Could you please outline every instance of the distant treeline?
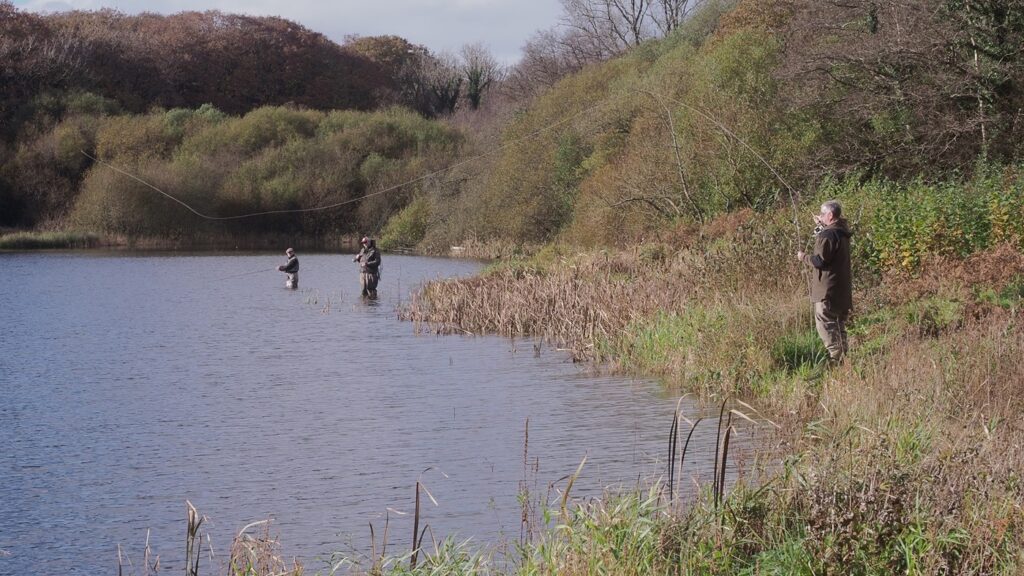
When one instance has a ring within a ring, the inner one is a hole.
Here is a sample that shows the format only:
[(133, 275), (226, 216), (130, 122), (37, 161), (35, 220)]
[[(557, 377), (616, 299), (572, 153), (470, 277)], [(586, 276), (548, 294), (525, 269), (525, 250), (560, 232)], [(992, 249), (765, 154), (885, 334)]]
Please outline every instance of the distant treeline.
[(40, 15), (17, 10), (8, 0), (0, 0), (0, 118), (7, 138), (32, 111), (33, 100), (41, 94), (71, 91), (89, 92), (115, 101), (125, 112), (142, 113), (155, 106), (165, 108), (196, 108), (207, 103), (229, 114), (242, 114), (264, 105), (287, 105), (316, 109), (371, 109), (401, 104), (431, 116), (449, 107), (450, 77), (463, 62), (454, 62), (395, 36), (350, 38), (343, 46), (296, 23), (280, 18), (206, 12), (185, 12), (167, 16), (149, 13), (131, 16), (110, 10), (69, 12)]
[(127, 112), (144, 112), (153, 106), (194, 108), (208, 103), (228, 113), (239, 114), (260, 106), (290, 103), (311, 108), (374, 108), (378, 92), (391, 87), (393, 80), (374, 62), (292, 22), (278, 18), (192, 12), (166, 16), (151, 14), (128, 16), (112, 11), (57, 13), (43, 16), (17, 11), (10, 3), (0, 3), (0, 53), (5, 61), (0, 67), (4, 88), (1, 112), (9, 119), (41, 92), (74, 89), (91, 92), (115, 101)]

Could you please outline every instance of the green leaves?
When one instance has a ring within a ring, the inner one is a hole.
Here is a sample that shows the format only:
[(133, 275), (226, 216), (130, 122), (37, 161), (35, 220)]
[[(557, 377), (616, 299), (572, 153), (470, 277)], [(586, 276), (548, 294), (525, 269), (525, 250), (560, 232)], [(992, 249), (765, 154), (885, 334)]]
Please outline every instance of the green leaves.
[(839, 197), (855, 225), (854, 247), (860, 257), (876, 270), (891, 270), (916, 271), (924, 258), (931, 256), (965, 257), (1004, 242), (1024, 247), (1024, 181), (1018, 167), (994, 168), (981, 166), (973, 179), (932, 183), (919, 179), (905, 184), (884, 180), (873, 180), (859, 185), (855, 176), (842, 183), (825, 184), (819, 196)]

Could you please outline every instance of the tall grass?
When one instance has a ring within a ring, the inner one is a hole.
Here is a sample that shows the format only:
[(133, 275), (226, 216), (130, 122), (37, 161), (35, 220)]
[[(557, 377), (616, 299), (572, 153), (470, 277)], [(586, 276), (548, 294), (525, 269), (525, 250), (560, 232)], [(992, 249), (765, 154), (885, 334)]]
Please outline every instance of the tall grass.
[(22, 250), (45, 249), (76, 248), (91, 248), (99, 246), (101, 242), (99, 235), (89, 233), (69, 232), (15, 232), (0, 236), (0, 250)]

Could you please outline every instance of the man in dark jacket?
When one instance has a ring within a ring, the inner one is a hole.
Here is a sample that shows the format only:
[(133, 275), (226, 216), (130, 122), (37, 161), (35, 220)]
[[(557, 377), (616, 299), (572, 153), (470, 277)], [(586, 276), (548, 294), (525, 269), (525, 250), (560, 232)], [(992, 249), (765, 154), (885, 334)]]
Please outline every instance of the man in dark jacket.
[(847, 221), (843, 218), (840, 203), (832, 199), (822, 204), (819, 214), (814, 217), (816, 224), (815, 246), (812, 255), (799, 251), (796, 257), (811, 268), (810, 298), (814, 306), (814, 314), (817, 331), (829, 353), (831, 361), (840, 362), (848, 350), (846, 322), (852, 309), (852, 280), (850, 254), (850, 243), (851, 233)]
[(278, 266), (278, 270), (286, 273), (286, 288), (293, 289), (298, 289), (298, 283), (299, 261), (292, 248), (287, 248), (285, 254), (288, 259), (285, 265)]
[(379, 272), (381, 261), (380, 251), (375, 247), (375, 241), (367, 237), (363, 237), (361, 240), (362, 249), (352, 261), (360, 263), (360, 281), (362, 289), (362, 296), (374, 299), (377, 297), (377, 286), (379, 279)]

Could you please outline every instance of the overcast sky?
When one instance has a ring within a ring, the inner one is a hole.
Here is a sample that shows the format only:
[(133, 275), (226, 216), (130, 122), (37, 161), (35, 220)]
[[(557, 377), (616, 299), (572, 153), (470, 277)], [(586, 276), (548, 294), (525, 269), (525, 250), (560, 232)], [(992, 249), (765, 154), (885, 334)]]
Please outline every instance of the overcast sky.
[(192, 10), (203, 11), (208, 10), (264, 16), (278, 16), (295, 21), (340, 43), (348, 35), (354, 34), (363, 36), (393, 34), (427, 47), (433, 52), (456, 52), (463, 44), (483, 42), (498, 59), (510, 65), (519, 59), (521, 46), (536, 31), (549, 28), (557, 23), (561, 11), (559, 0), (223, 0), (12, 0), (20, 9), (34, 11), (93, 10), (111, 8), (130, 14), (146, 11), (167, 14)]

